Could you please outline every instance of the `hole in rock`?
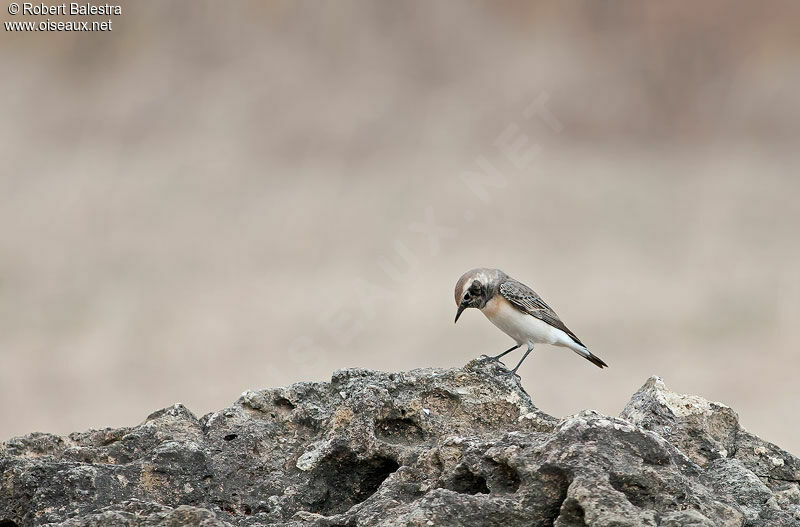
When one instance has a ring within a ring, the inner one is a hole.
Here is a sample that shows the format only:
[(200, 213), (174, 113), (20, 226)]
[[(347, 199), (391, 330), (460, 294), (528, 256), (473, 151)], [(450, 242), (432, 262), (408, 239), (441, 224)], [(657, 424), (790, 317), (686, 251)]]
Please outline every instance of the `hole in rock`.
[(494, 492), (514, 493), (518, 491), (521, 481), (518, 472), (512, 467), (505, 463), (487, 459), (488, 465), (492, 467), (490, 480), (491, 484), (491, 490)]
[(239, 436), (236, 434), (232, 433), (224, 436), (223, 439), (226, 441), (230, 441), (235, 439)]
[(613, 488), (624, 494), (630, 503), (637, 507), (650, 509), (655, 507), (656, 497), (659, 493), (656, 482), (652, 479), (647, 478), (634, 475), (611, 473), (609, 476), (609, 481)]
[(421, 400), (423, 406), (435, 414), (450, 414), (459, 406), (460, 400), (457, 395), (441, 389), (433, 389), (433, 390), (423, 393)]
[[(553, 522), (558, 518), (567, 497), (568, 489), (571, 482), (569, 476), (564, 470), (559, 467), (550, 465), (543, 465), (534, 477), (534, 485), (538, 487), (538, 492), (543, 516)], [(564, 525), (575, 526), (580, 526), (584, 523), (564, 523)]]
[(283, 397), (280, 397), (276, 399), (275, 398), (274, 403), (277, 408), (284, 411), (289, 411), (294, 410), (295, 406), (292, 402), (287, 399)]
[(391, 419), (385, 419), (381, 420), (376, 423), (376, 435), (380, 438), (392, 443), (412, 444), (421, 442), (424, 438), (424, 433), (422, 429), (414, 420), (406, 418), (399, 419), (393, 418)]
[(476, 474), (470, 471), (466, 466), (462, 465), (456, 469), (452, 482), (450, 490), (463, 494), (489, 494), (489, 489), (486, 480), (482, 475)]
[(325, 497), (312, 505), (313, 511), (325, 515), (330, 515), (345, 512), (354, 505), (363, 501), (376, 492), (385, 479), (399, 468), (399, 464), (393, 459), (379, 456), (359, 460), (355, 453), (346, 448), (339, 448), (320, 463), (315, 471), (314, 479), (325, 487)]
[(8, 519), (0, 519), (0, 527), (18, 527), (18, 525), (15, 521)]
[(566, 500), (561, 508), (560, 513), (557, 517), (559, 524), (565, 527), (587, 527), (585, 520), (585, 513), (583, 508), (577, 500), (571, 498)]

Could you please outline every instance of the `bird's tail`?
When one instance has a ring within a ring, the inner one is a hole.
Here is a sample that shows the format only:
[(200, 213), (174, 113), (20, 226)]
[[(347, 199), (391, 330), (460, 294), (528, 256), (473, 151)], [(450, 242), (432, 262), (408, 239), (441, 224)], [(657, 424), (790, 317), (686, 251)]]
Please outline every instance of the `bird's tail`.
[(570, 345), (569, 348), (579, 355), (585, 358), (601, 369), (608, 366), (604, 361), (595, 355), (590, 352), (586, 347), (576, 344), (574, 345)]

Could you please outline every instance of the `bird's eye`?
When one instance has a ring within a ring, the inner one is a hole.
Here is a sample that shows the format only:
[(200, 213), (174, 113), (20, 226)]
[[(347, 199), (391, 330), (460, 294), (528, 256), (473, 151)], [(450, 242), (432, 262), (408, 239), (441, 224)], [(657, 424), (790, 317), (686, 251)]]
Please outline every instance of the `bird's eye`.
[(464, 295), (464, 300), (469, 300), (471, 296), (470, 291), (467, 291)]

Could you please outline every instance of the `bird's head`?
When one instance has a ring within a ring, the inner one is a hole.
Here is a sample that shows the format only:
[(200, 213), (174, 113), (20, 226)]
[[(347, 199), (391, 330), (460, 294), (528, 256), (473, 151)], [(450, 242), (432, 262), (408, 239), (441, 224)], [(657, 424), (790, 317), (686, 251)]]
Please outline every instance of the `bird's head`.
[(500, 277), (504, 274), (496, 269), (488, 269), (480, 268), (469, 271), (460, 277), (455, 288), (455, 301), (458, 307), (457, 313), (455, 319), (455, 323), (466, 308), (475, 308), (482, 309), (486, 304), (493, 294)]

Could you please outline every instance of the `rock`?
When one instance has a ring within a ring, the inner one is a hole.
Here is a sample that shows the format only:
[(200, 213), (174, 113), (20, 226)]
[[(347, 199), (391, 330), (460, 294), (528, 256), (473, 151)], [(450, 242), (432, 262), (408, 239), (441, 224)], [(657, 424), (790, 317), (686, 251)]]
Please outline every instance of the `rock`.
[(782, 449), (751, 434), (739, 425), (738, 416), (732, 409), (721, 403), (711, 402), (697, 396), (676, 394), (668, 390), (661, 379), (654, 376), (634, 395), (621, 414), (622, 418), (642, 428), (659, 434), (679, 448), (694, 462), (704, 468), (709, 462), (722, 458), (736, 458), (748, 469), (763, 480), (773, 491), (797, 484), (800, 479), (800, 460)]
[(735, 450), (736, 436), (739, 432), (738, 417), (733, 410), (722, 404), (708, 401), (698, 396), (677, 394), (667, 390), (662, 380), (657, 377), (651, 377), (646, 383), (633, 397), (621, 413), (621, 417), (647, 430), (654, 431), (678, 447), (697, 464), (704, 465), (711, 460), (727, 456)]
[(560, 421), (539, 411), (514, 377), (499, 363), (473, 361), (458, 370), (423, 369), (394, 374), (351, 368), (335, 372), (330, 383), (300, 383), (284, 388), (245, 392), (231, 407), (198, 418), (180, 404), (155, 412), (137, 427), (75, 433), (65, 437), (39, 433), (9, 440), (0, 446), (0, 527), (47, 525), (73, 527), (197, 525), (207, 527), (236, 526), (519, 526), (800, 526), (800, 465), (795, 457), (741, 429), (735, 412), (723, 405), (669, 392), (659, 378), (650, 378), (617, 418), (586, 411)]

